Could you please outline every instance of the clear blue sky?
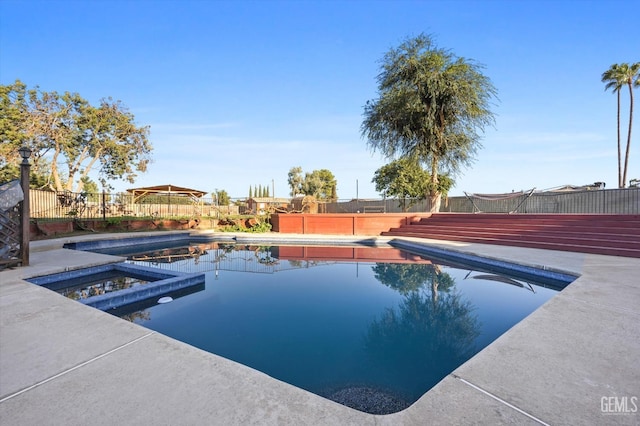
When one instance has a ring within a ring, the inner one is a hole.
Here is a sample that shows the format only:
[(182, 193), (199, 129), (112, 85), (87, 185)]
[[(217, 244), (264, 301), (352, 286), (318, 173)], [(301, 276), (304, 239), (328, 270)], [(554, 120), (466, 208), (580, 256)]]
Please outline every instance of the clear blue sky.
[[(531, 188), (545, 189), (566, 184), (582, 185), (604, 180), (610, 189), (617, 185), (616, 132), (616, 97), (599, 80), (612, 63), (640, 61), (640, 3), (635, 0), (467, 1), (188, 1), (117, 0), (73, 1), (0, 0), (0, 83), (9, 84), (17, 79), (46, 91), (77, 92), (96, 105), (102, 97), (114, 97), (129, 107), (139, 125), (151, 125), (154, 163), (133, 185), (120, 181), (112, 183), (117, 190), (170, 183), (205, 191), (224, 189), (233, 197), (248, 196), (249, 186), (275, 184), (275, 196), (288, 196), (287, 172), (296, 165), (306, 172), (327, 168), (337, 177), (339, 198), (379, 197), (370, 179), (387, 160), (369, 149), (360, 132), (364, 104), (377, 96), (376, 78), (383, 55), (406, 38), (423, 33), (431, 34), (439, 46), (484, 65), (484, 72), (498, 89), (496, 126), (486, 130), (476, 162), (457, 177), (452, 196), (468, 192), (498, 193)], [(640, 178), (640, 102), (636, 102), (636, 116), (629, 178)]]

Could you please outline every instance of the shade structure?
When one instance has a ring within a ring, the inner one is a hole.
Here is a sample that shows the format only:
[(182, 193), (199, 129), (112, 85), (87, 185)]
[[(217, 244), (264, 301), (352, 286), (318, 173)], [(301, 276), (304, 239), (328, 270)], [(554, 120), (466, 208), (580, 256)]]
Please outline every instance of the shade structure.
[(134, 203), (144, 196), (152, 194), (167, 195), (189, 196), (194, 199), (199, 199), (206, 195), (206, 192), (174, 185), (160, 185), (156, 186), (147, 187), (131, 189), (126, 190), (133, 195)]

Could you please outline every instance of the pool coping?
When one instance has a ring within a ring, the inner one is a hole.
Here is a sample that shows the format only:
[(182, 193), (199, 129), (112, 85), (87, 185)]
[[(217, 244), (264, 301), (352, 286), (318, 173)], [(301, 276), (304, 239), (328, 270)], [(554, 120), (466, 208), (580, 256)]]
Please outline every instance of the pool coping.
[[(475, 423), (586, 424), (639, 424), (640, 414), (631, 411), (640, 395), (640, 369), (637, 360), (640, 355), (640, 313), (640, 287), (636, 275), (640, 267), (640, 259), (407, 238), (314, 236), (315, 242), (378, 244), (392, 242), (458, 253), (580, 275), (575, 282), (439, 383), (409, 408), (392, 415), (378, 416), (358, 412), (272, 378), (264, 374), (68, 300), (24, 281), (27, 277), (90, 265), (118, 262), (121, 258), (84, 252), (74, 252), (61, 248), (65, 242), (105, 238), (105, 234), (32, 245), (32, 259), (29, 267), (0, 272), (0, 420), (15, 424), (71, 424), (144, 423), (289, 424), (463, 424)], [(237, 235), (238, 241), (302, 242), (309, 236), (285, 234)], [(202, 232), (204, 238), (215, 234)]]

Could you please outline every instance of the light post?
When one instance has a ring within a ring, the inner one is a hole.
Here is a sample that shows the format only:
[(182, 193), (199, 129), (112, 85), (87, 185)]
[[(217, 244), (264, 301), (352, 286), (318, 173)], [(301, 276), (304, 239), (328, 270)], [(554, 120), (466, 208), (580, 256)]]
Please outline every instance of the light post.
[(29, 261), (30, 219), (30, 200), (29, 196), (30, 176), (30, 164), (28, 160), (32, 152), (28, 147), (24, 146), (17, 150), (22, 158), (20, 180), (23, 193), (23, 202), (21, 216), (21, 242), (22, 266), (29, 266)]

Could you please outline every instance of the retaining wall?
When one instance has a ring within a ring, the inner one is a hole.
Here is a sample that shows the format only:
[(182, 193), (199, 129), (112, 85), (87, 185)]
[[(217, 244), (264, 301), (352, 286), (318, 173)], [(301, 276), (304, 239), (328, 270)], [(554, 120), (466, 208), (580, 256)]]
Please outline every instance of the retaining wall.
[(432, 213), (385, 213), (377, 214), (373, 213), (361, 214), (340, 213), (342, 214), (275, 214), (271, 215), (272, 232), (285, 233), (314, 234), (355, 235), (378, 235), (393, 228), (408, 224), (421, 219), (430, 217)]

